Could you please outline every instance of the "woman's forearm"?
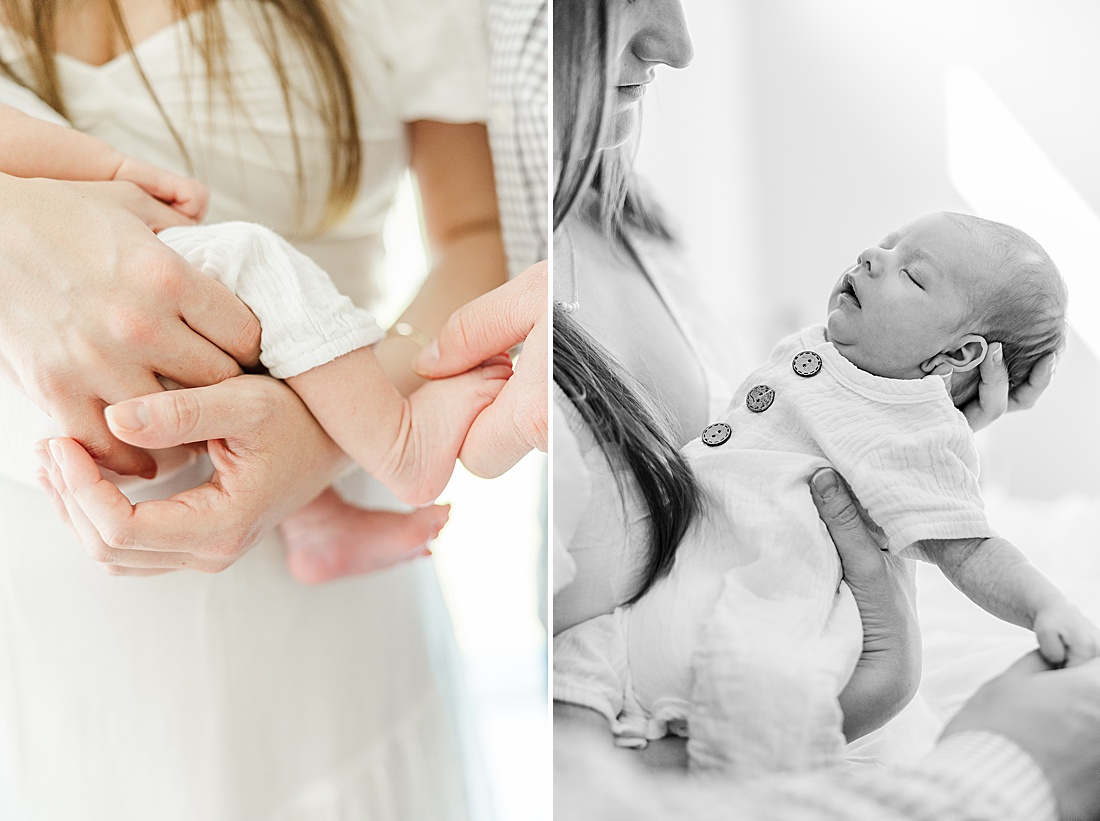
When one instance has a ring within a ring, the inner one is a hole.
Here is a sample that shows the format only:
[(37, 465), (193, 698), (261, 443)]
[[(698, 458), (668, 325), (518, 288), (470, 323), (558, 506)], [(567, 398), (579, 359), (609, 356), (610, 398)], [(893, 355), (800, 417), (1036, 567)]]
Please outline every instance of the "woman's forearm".
[(433, 338), (456, 309), (507, 281), (507, 272), (486, 126), (474, 123), (458, 124), (419, 120), (408, 125), (410, 164), (419, 191), (425, 232), (432, 262), (428, 278), (400, 319), (425, 338), (392, 335), (376, 346), (376, 353), (388, 376), (403, 393), (408, 393), (422, 383), (411, 366), (424, 340)]
[[(399, 319), (427, 339), (432, 339), (456, 309), (503, 283), (506, 278), (506, 266), (498, 225), (494, 223), (472, 226), (465, 232), (452, 238), (441, 248), (429, 274), (419, 292)], [(387, 374), (401, 392), (407, 394), (424, 381), (413, 372), (412, 363), (421, 349), (422, 339), (392, 333), (376, 345), (375, 352)]]

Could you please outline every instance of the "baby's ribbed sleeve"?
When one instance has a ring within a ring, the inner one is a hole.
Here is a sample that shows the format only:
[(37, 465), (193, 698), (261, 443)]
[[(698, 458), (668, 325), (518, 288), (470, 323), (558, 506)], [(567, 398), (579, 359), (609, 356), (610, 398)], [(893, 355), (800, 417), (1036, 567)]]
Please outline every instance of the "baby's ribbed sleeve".
[(161, 239), (194, 266), (223, 283), (247, 304), (261, 324), (261, 361), (273, 377), (283, 379), (297, 375), (357, 349), (377, 343), (385, 334), (370, 313), (358, 308), (336, 288), (326, 273), (316, 264), (271, 230), (251, 223), (232, 222), (206, 226), (172, 228), (159, 233)]
[[(919, 540), (987, 537), (994, 535), (987, 520), (978, 484), (979, 461), (972, 434), (964, 418), (945, 397), (944, 402), (916, 402), (895, 404), (886, 412), (866, 413), (866, 419), (849, 418), (849, 423), (837, 428), (833, 442), (820, 442), (830, 458), (875, 522), (884, 529), (891, 552), (897, 552)], [(857, 401), (846, 405), (851, 418), (862, 414), (863, 409)]]

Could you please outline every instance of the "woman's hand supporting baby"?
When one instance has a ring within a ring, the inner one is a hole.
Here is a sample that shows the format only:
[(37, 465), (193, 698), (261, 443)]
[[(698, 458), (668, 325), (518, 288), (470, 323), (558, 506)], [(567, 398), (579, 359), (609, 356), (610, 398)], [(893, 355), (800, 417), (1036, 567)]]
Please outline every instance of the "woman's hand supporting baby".
[(1033, 367), (1026, 382), (1009, 391), (1009, 374), (1003, 363), (1002, 346), (998, 341), (989, 345), (989, 352), (979, 366), (979, 379), (976, 397), (960, 408), (972, 429), (976, 432), (986, 427), (1006, 412), (1031, 408), (1049, 385), (1056, 365), (1056, 357), (1051, 354), (1039, 360)]
[(102, 412), (106, 405), (162, 389), (156, 377), (161, 374), (184, 386), (210, 385), (242, 372), (237, 362), (256, 363), (259, 350), (259, 324), (246, 306), (224, 287), (190, 266), (166, 246), (132, 213), (74, 183), (0, 175), (0, 286), (0, 370), (88, 450), (99, 463), (119, 473), (153, 476), (156, 468), (151, 455), (119, 441), (109, 433)]
[(520, 343), (525, 346), (515, 366), (515, 373), (494, 401), (478, 416), (466, 437), (460, 456), (465, 468), (485, 479), (498, 476), (510, 468), (531, 449), (546, 450), (548, 431), (548, 307), (547, 262), (541, 262), (524, 271), (514, 279), (471, 302), (454, 313), (442, 329), (437, 340), (417, 358), (416, 367), (421, 375), (435, 379), (459, 374)]
[(114, 407), (108, 412), (112, 430), (132, 445), (148, 448), (171, 447), (184, 442), (205, 442), (216, 472), (209, 482), (163, 501), (151, 501), (132, 506), (113, 483), (103, 477), (86, 452), (69, 438), (53, 440), (47, 452), (39, 451), (60, 505), (91, 557), (113, 575), (144, 575), (185, 568), (217, 573), (239, 559), (266, 530), (317, 495), (337, 477), (348, 461), (289, 387), (270, 377), (244, 375), (205, 388), (157, 393)]
[(916, 613), (913, 563), (882, 551), (870, 534), (874, 526), (834, 470), (825, 467), (811, 476), (811, 495), (839, 553), (846, 582), (853, 593), (863, 625), (863, 651), (852, 675), (839, 698), (844, 718), (843, 730), (847, 739), (852, 741), (883, 725), (911, 701), (917, 690), (921, 675), (921, 637)]

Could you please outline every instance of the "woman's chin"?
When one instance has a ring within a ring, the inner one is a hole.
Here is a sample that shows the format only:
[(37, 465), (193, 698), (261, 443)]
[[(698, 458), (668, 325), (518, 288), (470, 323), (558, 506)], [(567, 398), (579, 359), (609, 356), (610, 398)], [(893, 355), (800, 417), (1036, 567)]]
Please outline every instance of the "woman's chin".
[(617, 148), (627, 143), (631, 138), (639, 122), (639, 107), (636, 102), (618, 109), (609, 127), (605, 145), (601, 147), (606, 150)]

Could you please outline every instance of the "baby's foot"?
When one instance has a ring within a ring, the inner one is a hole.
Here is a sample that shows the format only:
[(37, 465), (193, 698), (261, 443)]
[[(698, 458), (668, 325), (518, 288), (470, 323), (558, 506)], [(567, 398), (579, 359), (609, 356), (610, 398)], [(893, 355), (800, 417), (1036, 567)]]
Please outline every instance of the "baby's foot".
[(496, 398), (512, 373), (508, 357), (496, 357), (471, 371), (452, 377), (430, 381), (409, 395), (397, 440), (387, 456), (370, 472), (400, 498), (410, 504), (424, 504), (432, 501), (442, 492), (452, 474), (458, 453), (469, 429), (477, 415)]
[(292, 575), (302, 583), (317, 584), (343, 577), (376, 571), (408, 559), (430, 554), (426, 544), (436, 537), (449, 518), (449, 507), (437, 505), (417, 509), (409, 513), (361, 509), (346, 502), (330, 487), (310, 504), (283, 521), (281, 528), (287, 552), (287, 564)]

